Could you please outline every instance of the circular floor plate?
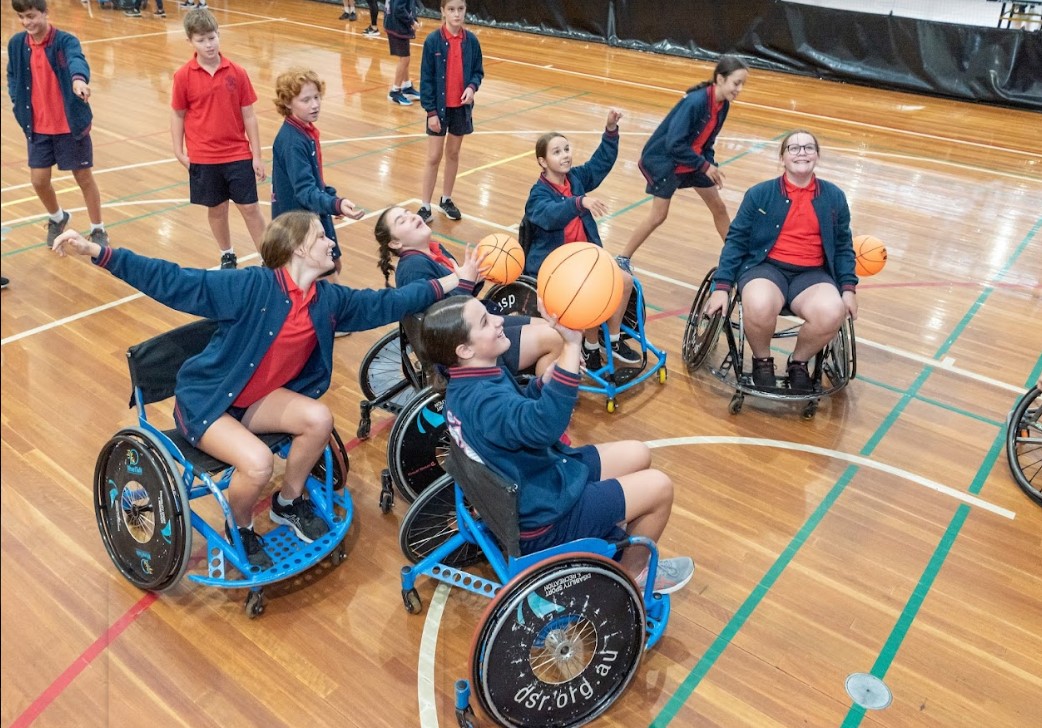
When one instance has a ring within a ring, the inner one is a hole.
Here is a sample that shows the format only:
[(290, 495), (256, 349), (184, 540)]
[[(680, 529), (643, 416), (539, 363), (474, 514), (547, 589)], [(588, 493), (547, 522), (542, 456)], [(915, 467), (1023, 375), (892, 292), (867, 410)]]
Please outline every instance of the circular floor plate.
[(892, 701), (892, 694), (890, 690), (882, 680), (868, 673), (853, 673), (846, 678), (845, 685), (847, 693), (857, 705), (869, 710), (881, 710), (889, 707)]

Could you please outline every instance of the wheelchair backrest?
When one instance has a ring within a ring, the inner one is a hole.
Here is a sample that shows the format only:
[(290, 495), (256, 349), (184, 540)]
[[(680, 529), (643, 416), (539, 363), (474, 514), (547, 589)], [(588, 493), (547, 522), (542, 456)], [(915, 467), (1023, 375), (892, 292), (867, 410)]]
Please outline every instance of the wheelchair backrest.
[(520, 538), (517, 505), (517, 485), (507, 481), (487, 466), (471, 458), (452, 440), (444, 468), (455, 480), (472, 506), (476, 509), (482, 520), (490, 529), (510, 557), (516, 558), (520, 556)]
[[(417, 388), (423, 388), (430, 379), (428, 369), (427, 359), (422, 351), (420, 331), (424, 313), (406, 315), (400, 322), (400, 347), (403, 358), (403, 372), (413, 386)], [(408, 351), (410, 347), (420, 367), (418, 372), (412, 362), (408, 360)]]
[(173, 396), (178, 371), (187, 359), (201, 352), (208, 344), (217, 328), (216, 321), (202, 319), (177, 328), (130, 347), (127, 352), (129, 370), (133, 387), (129, 404), (132, 408), (137, 403), (135, 395), (140, 390), (141, 401), (137, 404), (143, 405), (164, 400)]

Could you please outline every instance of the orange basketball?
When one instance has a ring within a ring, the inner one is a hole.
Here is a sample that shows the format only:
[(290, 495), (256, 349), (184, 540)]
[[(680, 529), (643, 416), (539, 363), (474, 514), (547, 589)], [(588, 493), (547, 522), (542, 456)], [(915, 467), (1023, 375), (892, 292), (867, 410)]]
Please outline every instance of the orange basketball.
[(853, 238), (853, 246), (856, 258), (856, 266), (855, 271), (858, 276), (871, 276), (877, 274), (885, 266), (887, 259), (887, 250), (882, 241), (872, 235), (858, 235)]
[(619, 306), (622, 298), (623, 279), (621, 272), (613, 258), (602, 248), (592, 243), (569, 243), (561, 246), (548, 255), (540, 267), (537, 280), (537, 291), (548, 314), (557, 316), (560, 323), (569, 328), (579, 330), (589, 329), (606, 321)]
[(499, 284), (508, 284), (516, 280), (523, 270), (525, 262), (524, 252), (517, 240), (509, 235), (501, 233), (497, 233), (486, 236), (478, 243), (477, 250), (480, 254), (487, 254), (483, 266), (484, 277), (491, 282)]

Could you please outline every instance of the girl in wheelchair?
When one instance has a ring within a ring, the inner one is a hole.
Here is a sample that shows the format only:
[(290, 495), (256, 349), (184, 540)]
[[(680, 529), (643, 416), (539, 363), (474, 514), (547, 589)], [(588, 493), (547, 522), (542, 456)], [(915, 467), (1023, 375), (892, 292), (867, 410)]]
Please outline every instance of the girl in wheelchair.
[[(594, 215), (604, 215), (609, 210), (603, 200), (587, 195), (599, 186), (611, 170), (617, 158), (619, 141), (618, 122), (622, 117), (622, 112), (612, 109), (608, 113), (605, 130), (598, 147), (589, 161), (583, 165), (573, 166), (572, 148), (567, 138), (556, 132), (545, 133), (536, 141), (535, 154), (542, 173), (531, 189), (525, 210), (525, 217), (530, 225), (531, 237), (526, 254), (524, 274), (535, 277), (548, 254), (562, 245), (574, 242), (590, 242), (602, 246)], [(623, 270), (623, 292), (619, 308), (608, 321), (611, 354), (622, 366), (641, 367), (643, 357), (621, 340), (620, 326), (630, 299), (632, 280), (630, 272)], [(586, 330), (582, 353), (583, 365), (592, 372), (601, 368), (599, 326)]]
[[(504, 334), (502, 317), (489, 313), (478, 301), (453, 297), (429, 307), (420, 328), (424, 350), (447, 379), (445, 415), (451, 437), (470, 456), (517, 484), (522, 553), (530, 553), (588, 536), (614, 541), (633, 535), (658, 540), (669, 520), (674, 487), (668, 475), (650, 467), (651, 451), (640, 441), (623, 441), (573, 448), (560, 442), (577, 401), (582, 334), (549, 321), (565, 342), (559, 359), (523, 390), (495, 362), (511, 345)], [(653, 590), (665, 594), (681, 588), (690, 580), (695, 566), (689, 557), (660, 560)], [(643, 549), (625, 549), (620, 563), (642, 588), (646, 579), (648, 555)]]
[[(432, 240), (432, 232), (421, 216), (400, 207), (393, 207), (386, 210), (378, 217), (374, 232), (379, 248), (379, 267), (384, 276), (386, 285), (390, 287), (390, 276), (393, 271), (396, 287), (402, 287), (418, 281), (428, 281), (443, 277), (455, 264), (455, 259), (443, 246)], [(511, 315), (503, 318), (503, 328), (511, 344), (502, 362), (512, 374), (516, 375), (527, 370), (533, 370), (538, 377), (559, 355), (563, 344), (560, 335), (542, 319), (519, 315)], [(462, 284), (448, 294), (478, 296), (482, 286), (480, 279), (472, 286)], [(498, 306), (488, 301), (487, 306), (498, 314)], [(400, 258), (397, 266), (391, 264), (392, 255)]]
[(471, 255), (460, 269), (437, 280), (393, 290), (355, 290), (319, 279), (333, 270), (333, 242), (327, 238), (316, 214), (296, 210), (279, 215), (266, 229), (260, 248), (264, 266), (225, 270), (184, 269), (167, 261), (144, 257), (127, 250), (98, 245), (71, 230), (57, 237), (52, 249), (61, 256), (71, 253), (90, 256), (93, 262), (152, 298), (178, 311), (217, 320), (218, 328), (204, 351), (181, 366), (175, 391), (174, 419), (179, 430), (196, 448), (234, 467), (227, 497), (250, 564), (265, 570), (274, 564), (253, 526), (253, 509), (273, 474), (273, 452), (253, 433), (287, 433), (293, 437), (281, 489), (272, 494), (270, 520), (289, 526), (301, 540), (311, 543), (330, 528), (303, 494), (306, 480), (330, 438), (334, 419), (326, 406), (316, 401), (330, 386), (334, 331), (359, 331), (381, 326), (423, 309), (465, 280), (477, 279), (477, 258)]
[(800, 129), (784, 137), (778, 154), (785, 168), (782, 177), (757, 184), (748, 190), (729, 229), (714, 279), (714, 288), (704, 312), (707, 316), (726, 311), (731, 289), (737, 284), (742, 299), (745, 333), (752, 352), (752, 379), (757, 388), (774, 388), (778, 386), (770, 345), (779, 313), (786, 307), (804, 320), (786, 370), (791, 391), (805, 393), (814, 389), (807, 362), (833, 338), (848, 316), (857, 318), (855, 258), (850, 227), (850, 211), (844, 194), (837, 186), (814, 176), (820, 148), (815, 135)]

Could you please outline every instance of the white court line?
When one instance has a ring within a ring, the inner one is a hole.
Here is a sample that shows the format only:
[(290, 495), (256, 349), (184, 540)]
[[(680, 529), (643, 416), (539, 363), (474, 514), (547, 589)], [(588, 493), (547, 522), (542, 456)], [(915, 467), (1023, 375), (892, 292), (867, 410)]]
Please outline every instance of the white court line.
[[(1011, 384), (954, 366), (954, 360), (951, 356), (941, 360), (865, 339), (857, 335), (855, 340), (856, 346), (866, 346), (884, 351), (893, 355), (946, 371), (955, 375), (974, 380), (1008, 391), (1023, 395), (1024, 387)], [(696, 285), (667, 276), (659, 274), (634, 266), (635, 270), (639, 271), (641, 277), (651, 278), (694, 291), (698, 289)], [(791, 317), (785, 317), (797, 321), (799, 320)]]
[(902, 469), (861, 456), (806, 444), (779, 440), (725, 436), (695, 436), (691, 437), (669, 438), (645, 442), (649, 448), (668, 447), (682, 445), (734, 445), (777, 448), (820, 455), (846, 461), (850, 463), (884, 472), (917, 484), (975, 507), (1012, 520), (1016, 513), (964, 492)]
[(417, 672), (417, 682), (419, 705), (419, 723), (422, 728), (439, 728), (437, 709), (435, 683), (435, 658), (437, 647), (437, 639), (444, 607), (451, 589), (448, 584), (439, 583), (428, 607), (420, 642)]
[[(173, 34), (183, 37), (184, 30), (173, 25), (170, 30), (157, 32), (137, 34), (113, 37), (99, 38), (85, 41), (81, 41), (81, 45), (88, 45), (100, 43), (116, 42), (133, 39), (167, 36)], [(221, 24), (221, 29), (267, 23), (276, 22), (281, 19), (269, 18), (260, 20), (248, 21), (237, 23)]]

